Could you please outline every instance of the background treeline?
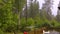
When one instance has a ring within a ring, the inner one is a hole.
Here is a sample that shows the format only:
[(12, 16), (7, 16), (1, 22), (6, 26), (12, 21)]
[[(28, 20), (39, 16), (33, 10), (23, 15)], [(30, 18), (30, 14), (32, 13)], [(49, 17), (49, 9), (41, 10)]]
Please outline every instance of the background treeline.
[[(24, 32), (25, 31), (29, 31), (35, 28), (39, 28), (46, 27), (51, 28), (51, 27), (55, 28), (59, 28), (60, 24), (60, 15), (59, 10), (58, 8), (57, 15), (56, 16), (52, 15), (52, 10), (50, 9), (54, 6), (52, 6), (53, 4), (53, 0), (45, 0), (45, 4), (44, 2), (43, 5), (41, 9), (39, 9), (39, 5), (40, 6), (38, 1), (36, 0), (32, 1), (34, 0), (29, 0), (29, 5), (27, 4), (27, 0), (0, 0), (0, 30), (2, 30), (4, 32), (12, 32), (19, 31)], [(60, 4), (60, 2), (59, 4), (58, 7)]]

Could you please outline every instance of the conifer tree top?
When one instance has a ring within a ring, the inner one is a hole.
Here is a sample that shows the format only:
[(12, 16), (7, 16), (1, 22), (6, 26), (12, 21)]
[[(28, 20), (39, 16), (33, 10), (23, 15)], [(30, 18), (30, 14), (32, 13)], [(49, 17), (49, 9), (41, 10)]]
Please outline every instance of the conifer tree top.
[(60, 3), (59, 1), (58, 9), (60, 10)]

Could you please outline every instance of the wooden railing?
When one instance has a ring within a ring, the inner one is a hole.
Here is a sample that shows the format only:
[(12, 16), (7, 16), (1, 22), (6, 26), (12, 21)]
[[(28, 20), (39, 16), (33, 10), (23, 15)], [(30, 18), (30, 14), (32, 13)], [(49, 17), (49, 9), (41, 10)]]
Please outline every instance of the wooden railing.
[(34, 30), (27, 33), (29, 34), (42, 34), (43, 32), (43, 30), (39, 29), (38, 30)]

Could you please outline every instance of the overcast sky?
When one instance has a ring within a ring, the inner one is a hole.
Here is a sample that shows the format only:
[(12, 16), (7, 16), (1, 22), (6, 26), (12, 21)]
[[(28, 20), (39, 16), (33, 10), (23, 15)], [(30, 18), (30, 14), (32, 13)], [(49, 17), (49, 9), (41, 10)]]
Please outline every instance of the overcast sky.
[[(52, 0), (54, 1), (53, 4), (52, 12), (55, 16), (57, 13), (57, 9), (58, 11), (57, 7), (58, 7), (59, 0)], [(40, 5), (40, 9), (42, 7), (42, 3), (44, 3), (44, 0), (38, 0)]]
[[(53, 5), (52, 11), (55, 16), (57, 13), (57, 9), (58, 11), (57, 7), (58, 7), (59, 0), (54, 0)], [(40, 5), (40, 7), (42, 7), (42, 3), (44, 3), (44, 1), (42, 0), (38, 0)]]

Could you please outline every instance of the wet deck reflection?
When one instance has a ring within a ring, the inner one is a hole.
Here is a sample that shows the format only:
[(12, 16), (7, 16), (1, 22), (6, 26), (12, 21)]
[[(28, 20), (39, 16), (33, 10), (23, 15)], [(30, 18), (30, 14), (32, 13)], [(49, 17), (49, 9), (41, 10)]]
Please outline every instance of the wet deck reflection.
[(44, 33), (47, 34), (60, 34), (60, 32), (53, 30), (54, 31), (50, 31), (50, 33)]
[(60, 32), (54, 30), (49, 33), (51, 34), (60, 34)]

